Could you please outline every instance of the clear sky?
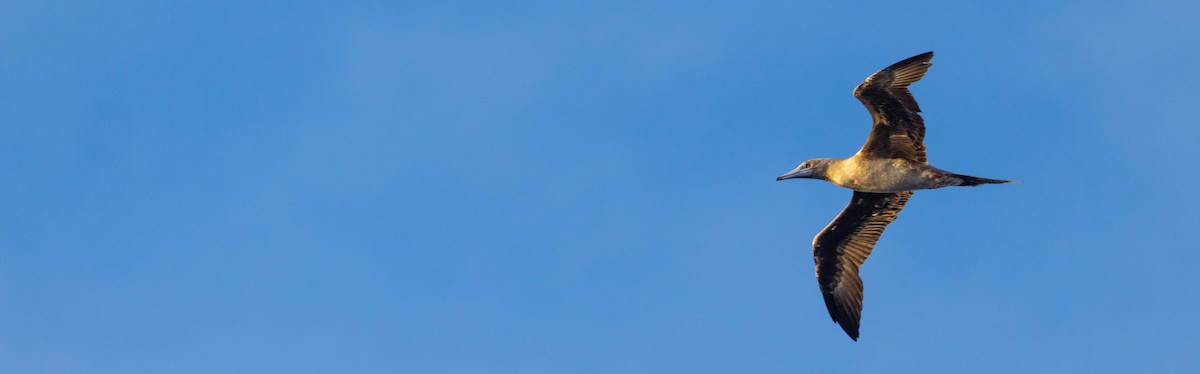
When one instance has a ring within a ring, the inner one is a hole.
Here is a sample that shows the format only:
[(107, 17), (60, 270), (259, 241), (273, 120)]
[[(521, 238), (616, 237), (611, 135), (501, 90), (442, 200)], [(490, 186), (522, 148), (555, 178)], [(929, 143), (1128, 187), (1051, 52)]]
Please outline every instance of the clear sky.
[[(830, 373), (1194, 372), (1200, 365), (1200, 197), (1197, 67), (1200, 63), (1200, 2), (1007, 1), (984, 4), (909, 2), (558, 2), (37, 2), (0, 3), (0, 372), (25, 373)], [(813, 276), (810, 240), (849, 201), (850, 191), (820, 182), (773, 180), (806, 158), (850, 156), (864, 141), (871, 119), (850, 92), (865, 76), (896, 61), (933, 49), (935, 66), (912, 89), (925, 112), (930, 161), (950, 171), (1023, 183), (917, 192), (861, 271), (867, 288), (861, 340), (854, 343), (829, 319)]]

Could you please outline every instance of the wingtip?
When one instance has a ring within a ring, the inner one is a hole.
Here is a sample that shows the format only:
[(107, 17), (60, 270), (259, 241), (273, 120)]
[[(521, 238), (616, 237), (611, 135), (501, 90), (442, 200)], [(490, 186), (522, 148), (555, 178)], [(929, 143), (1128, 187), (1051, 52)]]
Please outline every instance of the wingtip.
[(856, 341), (859, 337), (859, 332), (856, 326), (852, 328), (845, 325), (839, 324), (843, 329), (846, 334), (854, 341)]
[[(930, 51), (910, 57), (895, 63), (873, 74), (855, 89), (854, 95), (859, 96), (870, 90), (872, 85), (882, 88), (906, 88), (911, 84), (921, 79), (932, 65), (931, 60), (934, 52)], [(909, 98), (910, 95), (902, 95), (906, 105), (910, 106), (918, 112), (921, 111), (914, 99)], [(875, 79), (880, 76), (886, 79)]]
[(909, 65), (915, 63), (919, 63), (927, 65), (931, 65), (931, 61), (934, 54), (933, 50), (910, 57), (892, 65), (892, 66), (898, 68)]

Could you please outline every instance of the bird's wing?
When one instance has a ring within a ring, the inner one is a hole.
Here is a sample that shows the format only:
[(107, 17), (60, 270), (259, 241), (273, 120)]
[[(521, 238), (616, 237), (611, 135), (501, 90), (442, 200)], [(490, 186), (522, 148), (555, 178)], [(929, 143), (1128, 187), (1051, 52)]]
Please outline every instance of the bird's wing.
[(898, 213), (912, 195), (911, 191), (896, 193), (872, 193), (855, 191), (850, 203), (827, 227), (814, 238), (813, 245), (817, 279), (830, 315), (852, 339), (857, 340), (863, 293), (863, 286), (858, 271), (887, 225), (896, 219)]
[(927, 163), (925, 148), (923, 141), (925, 130), (918, 104), (908, 89), (910, 84), (921, 79), (930, 67), (933, 52), (926, 52), (894, 64), (871, 75), (852, 92), (865, 106), (873, 118), (873, 127), (867, 140), (859, 153), (872, 158), (900, 158), (921, 163)]

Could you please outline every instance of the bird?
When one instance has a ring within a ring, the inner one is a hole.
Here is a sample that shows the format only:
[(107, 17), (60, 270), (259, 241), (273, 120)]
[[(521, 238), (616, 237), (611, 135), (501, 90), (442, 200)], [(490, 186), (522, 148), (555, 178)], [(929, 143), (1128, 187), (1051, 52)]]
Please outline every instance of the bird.
[(925, 128), (920, 108), (908, 87), (922, 78), (932, 65), (933, 51), (905, 59), (872, 74), (853, 90), (853, 94), (867, 109), (874, 122), (865, 143), (859, 151), (849, 158), (818, 158), (805, 161), (790, 171), (777, 177), (777, 181), (802, 178), (823, 180), (853, 190), (851, 201), (813, 240), (813, 256), (817, 281), (830, 316), (852, 340), (858, 341), (864, 287), (858, 272), (887, 225), (893, 222), (915, 191), (955, 186), (973, 186), (1009, 183), (1013, 181), (976, 177), (948, 172), (930, 165), (927, 160), (924, 142)]

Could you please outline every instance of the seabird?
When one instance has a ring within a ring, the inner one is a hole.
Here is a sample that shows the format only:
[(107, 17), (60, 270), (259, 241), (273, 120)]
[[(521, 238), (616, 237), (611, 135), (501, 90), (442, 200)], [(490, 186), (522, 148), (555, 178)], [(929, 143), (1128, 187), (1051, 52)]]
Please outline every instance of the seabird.
[(931, 66), (932, 52), (927, 52), (896, 63), (869, 76), (852, 91), (871, 114), (873, 126), (863, 147), (850, 158), (819, 158), (806, 161), (777, 179), (809, 178), (823, 180), (854, 190), (850, 204), (812, 240), (817, 281), (832, 319), (855, 341), (858, 337), (864, 285), (857, 273), (887, 225), (896, 219), (899, 212), (916, 190), (958, 186), (1007, 183), (1011, 181), (975, 177), (948, 172), (929, 165), (923, 141), (925, 130), (919, 106), (908, 89), (909, 85), (921, 79)]

